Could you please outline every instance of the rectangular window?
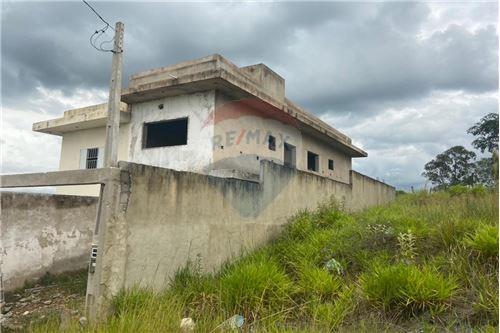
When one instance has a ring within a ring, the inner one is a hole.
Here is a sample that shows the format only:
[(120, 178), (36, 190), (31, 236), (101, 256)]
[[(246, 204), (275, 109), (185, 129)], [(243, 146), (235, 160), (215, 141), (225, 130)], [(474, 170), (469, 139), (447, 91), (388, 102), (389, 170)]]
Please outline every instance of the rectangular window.
[(294, 168), (296, 164), (296, 147), (290, 144), (285, 142), (284, 145), (284, 164), (285, 166)]
[(311, 171), (319, 172), (319, 156), (316, 154), (312, 152), (308, 151), (307, 154), (307, 169)]
[(273, 151), (277, 150), (276, 149), (276, 138), (273, 136), (269, 135), (268, 140), (268, 148)]
[(86, 169), (93, 169), (97, 168), (98, 154), (98, 148), (91, 148), (87, 149), (86, 165)]
[(150, 148), (171, 146), (186, 145), (187, 143), (188, 122), (188, 118), (181, 118), (183, 119), (178, 119), (159, 122), (147, 123), (144, 124), (143, 133), (143, 148)]
[(96, 147), (94, 148), (89, 148), (81, 149), (80, 152), (80, 169), (91, 169), (100, 168), (102, 167), (103, 159), (103, 154), (104, 150), (105, 149)]
[(329, 159), (328, 162), (328, 169), (330, 170), (334, 170), (334, 161), (331, 159)]

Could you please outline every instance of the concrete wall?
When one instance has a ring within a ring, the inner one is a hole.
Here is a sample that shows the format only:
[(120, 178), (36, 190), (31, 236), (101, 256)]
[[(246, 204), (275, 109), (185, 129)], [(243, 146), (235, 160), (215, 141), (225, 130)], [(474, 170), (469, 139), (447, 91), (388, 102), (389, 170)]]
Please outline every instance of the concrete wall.
[[(105, 127), (94, 128), (74, 131), (64, 133), (62, 142), (60, 160), (59, 171), (80, 169), (80, 149), (96, 148), (95, 147), (104, 149), (106, 136)], [(89, 196), (99, 196), (99, 185), (88, 185), (86, 186), (62, 186), (56, 188), (57, 194)], [(118, 160), (128, 160), (130, 140), (129, 139), (129, 124), (121, 124), (118, 151)]]
[(1, 232), (2, 270), (6, 290), (12, 290), (23, 285), (25, 280), (39, 277), (48, 272), (54, 273), (87, 268), (96, 214), (97, 198), (87, 197), (10, 192), (1, 192)]
[[(275, 119), (273, 113), (241, 101), (233, 101), (218, 92), (217, 99), (217, 106), (215, 114), (215, 128), (213, 162), (212, 169), (235, 169), (256, 174), (260, 173), (260, 159), (266, 159), (279, 164), (283, 164), (284, 153), (283, 142), (289, 143), (297, 147), (297, 151), (302, 145), (302, 139), (300, 131), (294, 126), (293, 122), (288, 122), (284, 119)], [(268, 134), (276, 137), (276, 151), (270, 150), (268, 146)]]
[(300, 210), (316, 208), (319, 204), (333, 197), (345, 204), (347, 208), (353, 211), (392, 200), (396, 194), (394, 188), (368, 178), (358, 173), (352, 175), (352, 185), (288, 168), (263, 160), (260, 182), (228, 179), (122, 162), (121, 167), (129, 173), (130, 192), (123, 218), (108, 220), (110, 230), (122, 230), (119, 244), (105, 243), (103, 250), (108, 256), (109, 267), (102, 268), (112, 273), (113, 281), (100, 281), (114, 290), (135, 285), (152, 286), (157, 289), (165, 287), (175, 271), (186, 265), (188, 260), (200, 257), (203, 269), (207, 271), (217, 269), (225, 261), (238, 254), (243, 249), (256, 247), (275, 237), (291, 216)]
[[(130, 125), (130, 151), (128, 161), (178, 170), (203, 172), (204, 168), (212, 162), (213, 119), (215, 104), (215, 91), (207, 91), (170, 97), (139, 103), (132, 105), (132, 113)], [(175, 119), (188, 117), (188, 128), (187, 145), (151, 148), (143, 148), (143, 131), (144, 123)], [(161, 110), (158, 105), (163, 106)]]
[[(254, 100), (232, 100), (218, 92), (216, 100), (214, 148), (212, 169), (234, 169), (258, 174), (260, 169), (260, 160), (265, 159), (283, 165), (284, 155), (284, 147), (282, 143), (286, 142), (296, 147), (296, 168), (346, 183), (349, 183), (349, 175), (351, 168), (351, 157), (320, 140), (302, 132), (297, 128), (298, 124), (293, 118), (282, 114), (277, 114), (275, 110), (268, 109)], [(307, 150), (319, 154), (319, 168), (318, 172), (307, 171)], [(267, 136), (272, 134), (276, 139), (276, 151), (269, 150)], [(334, 170), (328, 170), (328, 159), (334, 160)]]
[[(307, 150), (319, 155), (319, 168), (318, 172), (312, 172), (318, 175), (326, 177), (346, 183), (349, 183), (349, 175), (352, 167), (351, 158), (345, 154), (333, 148), (329, 145), (319, 140), (308, 135), (304, 134), (303, 137), (300, 158), (297, 163), (300, 170), (307, 170)], [(334, 170), (328, 170), (328, 160), (330, 159), (334, 160)]]

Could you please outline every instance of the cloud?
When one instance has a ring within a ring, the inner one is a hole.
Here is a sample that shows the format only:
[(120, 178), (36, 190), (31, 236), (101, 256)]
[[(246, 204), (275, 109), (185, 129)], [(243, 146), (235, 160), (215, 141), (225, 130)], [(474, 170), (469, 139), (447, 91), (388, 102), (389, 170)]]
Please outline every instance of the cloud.
[(422, 186), (427, 183), (421, 175), (424, 165), (437, 155), (451, 146), (462, 145), (471, 150), (472, 137), (466, 133), (467, 129), (474, 125), (482, 116), (488, 113), (498, 111), (498, 102), (496, 94), (492, 93), (473, 95), (462, 92), (445, 93), (439, 92), (431, 95), (426, 98), (406, 102), (404, 106), (384, 110), (372, 117), (357, 121), (353, 121), (353, 117), (344, 115), (336, 116), (324, 116), (323, 120), (336, 126), (354, 138), (354, 142), (369, 152), (369, 159), (355, 159), (355, 168), (363, 173), (377, 177), (402, 188), (417, 187)]
[[(390, 179), (395, 184), (422, 182), (420, 175), (423, 162), (453, 142), (470, 142), (462, 131), (487, 112), (497, 111), (498, 65), (497, 3), (399, 3), (289, 2), (269, 3), (93, 2), (94, 6), (111, 22), (123, 20), (125, 27), (124, 86), (130, 74), (218, 52), (240, 66), (264, 62), (285, 78), (288, 97), (346, 132), (367, 149), (371, 157), (356, 163), (365, 173)], [(31, 123), (36, 119), (59, 116), (64, 109), (104, 101), (109, 82), (111, 55), (95, 51), (89, 44), (89, 36), (103, 24), (81, 2), (4, 2), (2, 13), (2, 104), (7, 132), (1, 136), (8, 145), (9, 153), (18, 156), (13, 162), (4, 160), (4, 169), (11, 171), (36, 170), (43, 165), (57, 166), (52, 157), (38, 156), (36, 151), (25, 151), (22, 142), (41, 148), (41, 141), (54, 148), (53, 137), (30, 133)], [(31, 156), (36, 156), (40, 164), (33, 165)], [(16, 142), (17, 130), (25, 138)]]

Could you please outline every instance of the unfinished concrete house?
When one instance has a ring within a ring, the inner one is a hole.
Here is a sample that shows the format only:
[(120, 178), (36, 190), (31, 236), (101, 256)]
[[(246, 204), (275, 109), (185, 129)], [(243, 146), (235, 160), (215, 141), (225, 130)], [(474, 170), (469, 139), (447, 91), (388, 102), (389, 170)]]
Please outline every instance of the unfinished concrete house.
[(122, 289), (136, 285), (152, 287), (157, 290), (167, 287), (171, 277), (191, 259), (199, 258), (202, 269), (212, 271), (244, 250), (261, 245), (276, 236), (292, 215), (301, 210), (312, 209), (333, 198), (352, 211), (387, 202), (395, 197), (395, 188), (351, 170), (352, 158), (368, 156), (366, 152), (352, 144), (351, 139), (285, 98), (285, 80), (263, 64), (239, 67), (218, 55), (207, 57), (133, 75), (122, 93), (118, 149), (118, 166), (102, 167), (106, 132), (107, 105), (100, 105), (66, 111), (62, 117), (33, 124), (33, 130), (62, 137), (60, 170), (53, 172), (2, 176), (1, 187), (57, 186), (57, 194), (3, 193), (2, 198), (2, 234), (3, 272), (7, 290), (19, 286), (25, 279), (42, 275), (46, 271), (56, 272), (90, 265), (87, 293), (87, 305), (92, 317), (105, 314), (111, 299)]
[[(285, 80), (265, 65), (259, 64), (239, 68), (219, 55), (207, 57), (136, 74), (131, 77), (128, 89), (123, 93), (118, 156), (119, 160), (184, 171), (189, 171), (211, 175), (249, 179), (258, 179), (260, 170), (260, 160), (263, 159), (346, 183), (350, 182), (351, 161), (352, 157), (366, 157), (366, 153), (351, 143), (351, 139), (293, 103), (285, 95)], [(107, 104), (103, 104), (67, 111), (59, 118), (33, 124), (34, 131), (62, 136), (60, 170), (99, 168), (102, 162), (107, 112)], [(58, 193), (65, 194), (98, 195), (96, 188), (60, 188)]]

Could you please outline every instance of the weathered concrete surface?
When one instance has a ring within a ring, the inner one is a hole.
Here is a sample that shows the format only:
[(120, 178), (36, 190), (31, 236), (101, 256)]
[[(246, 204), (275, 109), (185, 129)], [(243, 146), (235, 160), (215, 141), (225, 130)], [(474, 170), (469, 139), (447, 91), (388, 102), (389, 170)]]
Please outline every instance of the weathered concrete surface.
[[(108, 104), (106, 103), (65, 111), (63, 117), (40, 122), (34, 123), (32, 127), (33, 131), (57, 135), (63, 135), (64, 133), (79, 130), (105, 126), (106, 122), (108, 108)], [(120, 123), (127, 123), (130, 119), (130, 113), (127, 104), (121, 102), (120, 113)]]
[(100, 168), (96, 169), (72, 170), (36, 173), (14, 174), (0, 175), (0, 188), (38, 187), (49, 186), (60, 186), (80, 184), (102, 184), (106, 182), (110, 179), (114, 179), (119, 177), (120, 170), (117, 168)]
[(2, 270), (6, 290), (12, 290), (23, 285), (25, 280), (39, 277), (48, 272), (57, 273), (85, 268), (88, 264), (89, 254), (93, 231), (95, 223), (97, 198), (29, 193), (9, 192), (0, 193), (1, 201), (1, 236)]
[[(206, 271), (216, 270), (225, 261), (237, 255), (244, 249), (250, 249), (265, 243), (276, 236), (292, 215), (300, 210), (315, 208), (332, 197), (343, 203), (349, 210), (358, 210), (372, 205), (386, 203), (395, 197), (394, 188), (355, 172), (352, 176), (353, 184), (347, 184), (282, 166), (263, 160), (259, 183), (234, 179), (227, 179), (130, 163), (120, 163), (121, 168), (129, 173), (130, 189), (125, 211), (121, 218), (110, 220), (108, 227), (120, 230), (119, 242), (105, 244), (108, 265), (101, 268), (110, 277), (99, 282), (115, 292), (121, 288), (135, 285), (150, 286), (158, 290), (167, 286), (174, 273), (191, 259), (201, 258), (202, 268)], [(112, 275), (111, 271), (124, 273)]]
[(264, 65), (260, 64), (240, 68), (220, 55), (216, 54), (210, 56), (165, 67), (146, 71), (133, 75), (129, 81), (129, 88), (125, 89), (121, 101), (131, 104), (182, 94), (211, 90), (218, 90), (236, 99), (246, 99), (253, 98), (263, 102), (273, 108), (273, 112), (279, 115), (287, 114), (298, 122), (303, 130), (322, 135), (329, 139), (350, 156), (359, 157), (367, 156), (366, 152), (352, 144), (351, 139), (310, 113), (302, 109), (284, 97), (284, 90), (285, 84), (282, 78)]
[[(275, 112), (256, 100), (234, 100), (217, 91), (214, 121), (215, 125), (213, 153), (213, 163), (210, 168), (215, 170), (226, 169), (240, 170), (249, 173), (259, 173), (261, 158), (283, 165), (284, 157), (284, 143), (294, 145), (296, 152), (296, 169), (307, 171), (307, 150), (319, 154), (319, 169), (315, 174), (343, 182), (349, 184), (349, 175), (351, 168), (351, 157), (333, 146), (328, 144), (324, 141), (313, 138), (311, 135), (301, 132), (297, 123), (292, 117), (285, 115), (278, 117)], [(276, 140), (275, 150), (268, 149), (268, 135), (274, 136)], [(328, 169), (328, 159), (333, 159), (335, 167), (332, 171)]]
[[(307, 170), (307, 150), (319, 155), (319, 169), (313, 173), (348, 184), (352, 158), (367, 156), (366, 152), (352, 144), (350, 138), (288, 100), (285, 95), (285, 79), (263, 64), (239, 67), (218, 54), (206, 57), (136, 74), (130, 78), (129, 87), (122, 96), (121, 110), (121, 124), (119, 134), (118, 160), (126, 161), (179, 170), (211, 174), (223, 174), (239, 172), (257, 174), (260, 168), (259, 161), (264, 158), (283, 165), (284, 156), (283, 141), (295, 147), (295, 166), (300, 170)], [(80, 169), (83, 165), (82, 152), (89, 148), (99, 148), (100, 153), (104, 150), (106, 130), (105, 125), (107, 105), (103, 104), (68, 111), (60, 118), (33, 124), (33, 130), (63, 136), (59, 170)], [(177, 146), (145, 148), (143, 141), (144, 123), (170, 120), (178, 118), (188, 118), (187, 144)], [(57, 188), (57, 194), (88, 195), (99, 195), (98, 186), (68, 186)], [(277, 149), (269, 149), (265, 142), (268, 131), (277, 138)], [(237, 135), (255, 135), (255, 131), (260, 131), (259, 143), (248, 139), (241, 141)], [(331, 171), (328, 167), (328, 159), (334, 159), (335, 168)]]
[[(104, 149), (106, 132), (105, 124), (102, 124), (101, 127), (78, 130), (65, 133), (62, 140), (59, 170), (76, 170), (80, 168), (80, 152), (82, 149), (95, 148)], [(129, 160), (130, 132), (130, 123), (121, 124), (118, 144), (118, 156), (119, 160)], [(99, 186), (65, 186), (55, 188), (58, 194), (91, 196), (99, 196)]]
[[(127, 161), (178, 170), (202, 172), (206, 166), (212, 164), (214, 127), (215, 90), (196, 93), (186, 94), (133, 104), (132, 109), (132, 116), (130, 126), (130, 138), (129, 157)], [(186, 117), (188, 121), (187, 144), (183, 145), (151, 148), (143, 148), (143, 137), (144, 123), (172, 120)]]

